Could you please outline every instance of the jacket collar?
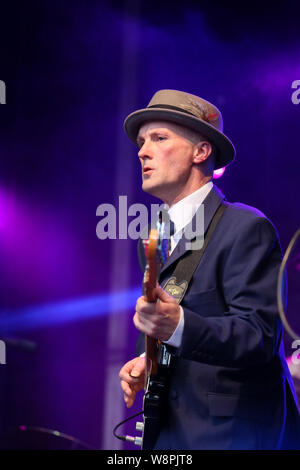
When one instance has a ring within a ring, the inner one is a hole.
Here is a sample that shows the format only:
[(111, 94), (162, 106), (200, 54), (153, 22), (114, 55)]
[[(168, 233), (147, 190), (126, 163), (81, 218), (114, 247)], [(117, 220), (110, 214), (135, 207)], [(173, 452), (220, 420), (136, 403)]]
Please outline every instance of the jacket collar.
[[(204, 208), (204, 233), (206, 233), (208, 227), (216, 211), (225, 197), (215, 184), (203, 202)], [(171, 254), (162, 267), (160, 274), (161, 274), (183, 255), (186, 251), (186, 243), (193, 241), (184, 237), (184, 232), (183, 235), (176, 246)], [(196, 212), (191, 222), (186, 227), (185, 231), (192, 227), (197, 214)], [(198, 211), (201, 209), (199, 207)]]

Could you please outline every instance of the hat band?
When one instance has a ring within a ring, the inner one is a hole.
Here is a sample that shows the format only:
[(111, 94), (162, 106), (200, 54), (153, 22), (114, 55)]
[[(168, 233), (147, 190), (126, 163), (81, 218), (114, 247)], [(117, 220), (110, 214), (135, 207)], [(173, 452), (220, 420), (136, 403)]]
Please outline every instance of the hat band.
[(175, 107), (177, 106), (162, 104), (164, 105), (152, 105), (147, 107), (148, 109), (151, 108), (164, 108), (174, 110), (188, 114), (195, 117), (199, 117), (194, 114), (179, 107)]

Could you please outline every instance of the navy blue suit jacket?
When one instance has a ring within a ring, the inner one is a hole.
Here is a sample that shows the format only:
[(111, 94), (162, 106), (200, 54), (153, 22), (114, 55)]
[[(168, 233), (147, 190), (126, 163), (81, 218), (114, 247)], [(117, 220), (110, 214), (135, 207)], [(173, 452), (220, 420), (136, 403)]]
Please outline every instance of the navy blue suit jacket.
[[(238, 203), (229, 203), (217, 226), (193, 276), (186, 294), (181, 304), (184, 311), (184, 330), (180, 348), (170, 350), (174, 356), (174, 368), (171, 375), (167, 414), (156, 445), (156, 449), (261, 449), (300, 448), (299, 415), (294, 385), (285, 360), (282, 339), (282, 326), (278, 312), (276, 292), (277, 278), (282, 256), (278, 235), (272, 223), (257, 209)], [(160, 279), (161, 285), (170, 277), (178, 261), (185, 253), (185, 239), (182, 238), (162, 268)], [(204, 201), (204, 219), (206, 228), (224, 197), (215, 185)], [(138, 243), (139, 260), (143, 270), (145, 262), (142, 244)], [(143, 353), (144, 343), (139, 340), (137, 351)]]

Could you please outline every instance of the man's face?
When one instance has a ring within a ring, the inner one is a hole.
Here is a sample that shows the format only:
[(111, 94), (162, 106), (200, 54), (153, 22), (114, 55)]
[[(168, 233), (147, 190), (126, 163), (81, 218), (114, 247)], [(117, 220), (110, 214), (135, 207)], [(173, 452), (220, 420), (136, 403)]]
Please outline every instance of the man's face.
[(195, 145), (200, 139), (192, 131), (176, 124), (163, 121), (154, 121), (143, 124), (138, 132), (137, 142), (140, 149), (138, 153), (142, 168), (143, 190), (161, 199), (165, 202), (170, 205), (178, 200), (184, 195), (185, 189), (189, 184), (192, 170)]

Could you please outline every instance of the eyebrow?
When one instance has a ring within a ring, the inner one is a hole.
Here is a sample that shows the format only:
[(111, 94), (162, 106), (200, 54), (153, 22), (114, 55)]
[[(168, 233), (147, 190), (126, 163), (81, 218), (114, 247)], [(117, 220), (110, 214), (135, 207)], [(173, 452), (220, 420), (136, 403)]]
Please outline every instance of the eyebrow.
[[(156, 130), (149, 131), (150, 136), (152, 136), (159, 133), (166, 132), (167, 130), (168, 129), (160, 128), (158, 129), (154, 129)], [(138, 143), (141, 139), (144, 139), (144, 134), (138, 134), (137, 139), (136, 139)]]

